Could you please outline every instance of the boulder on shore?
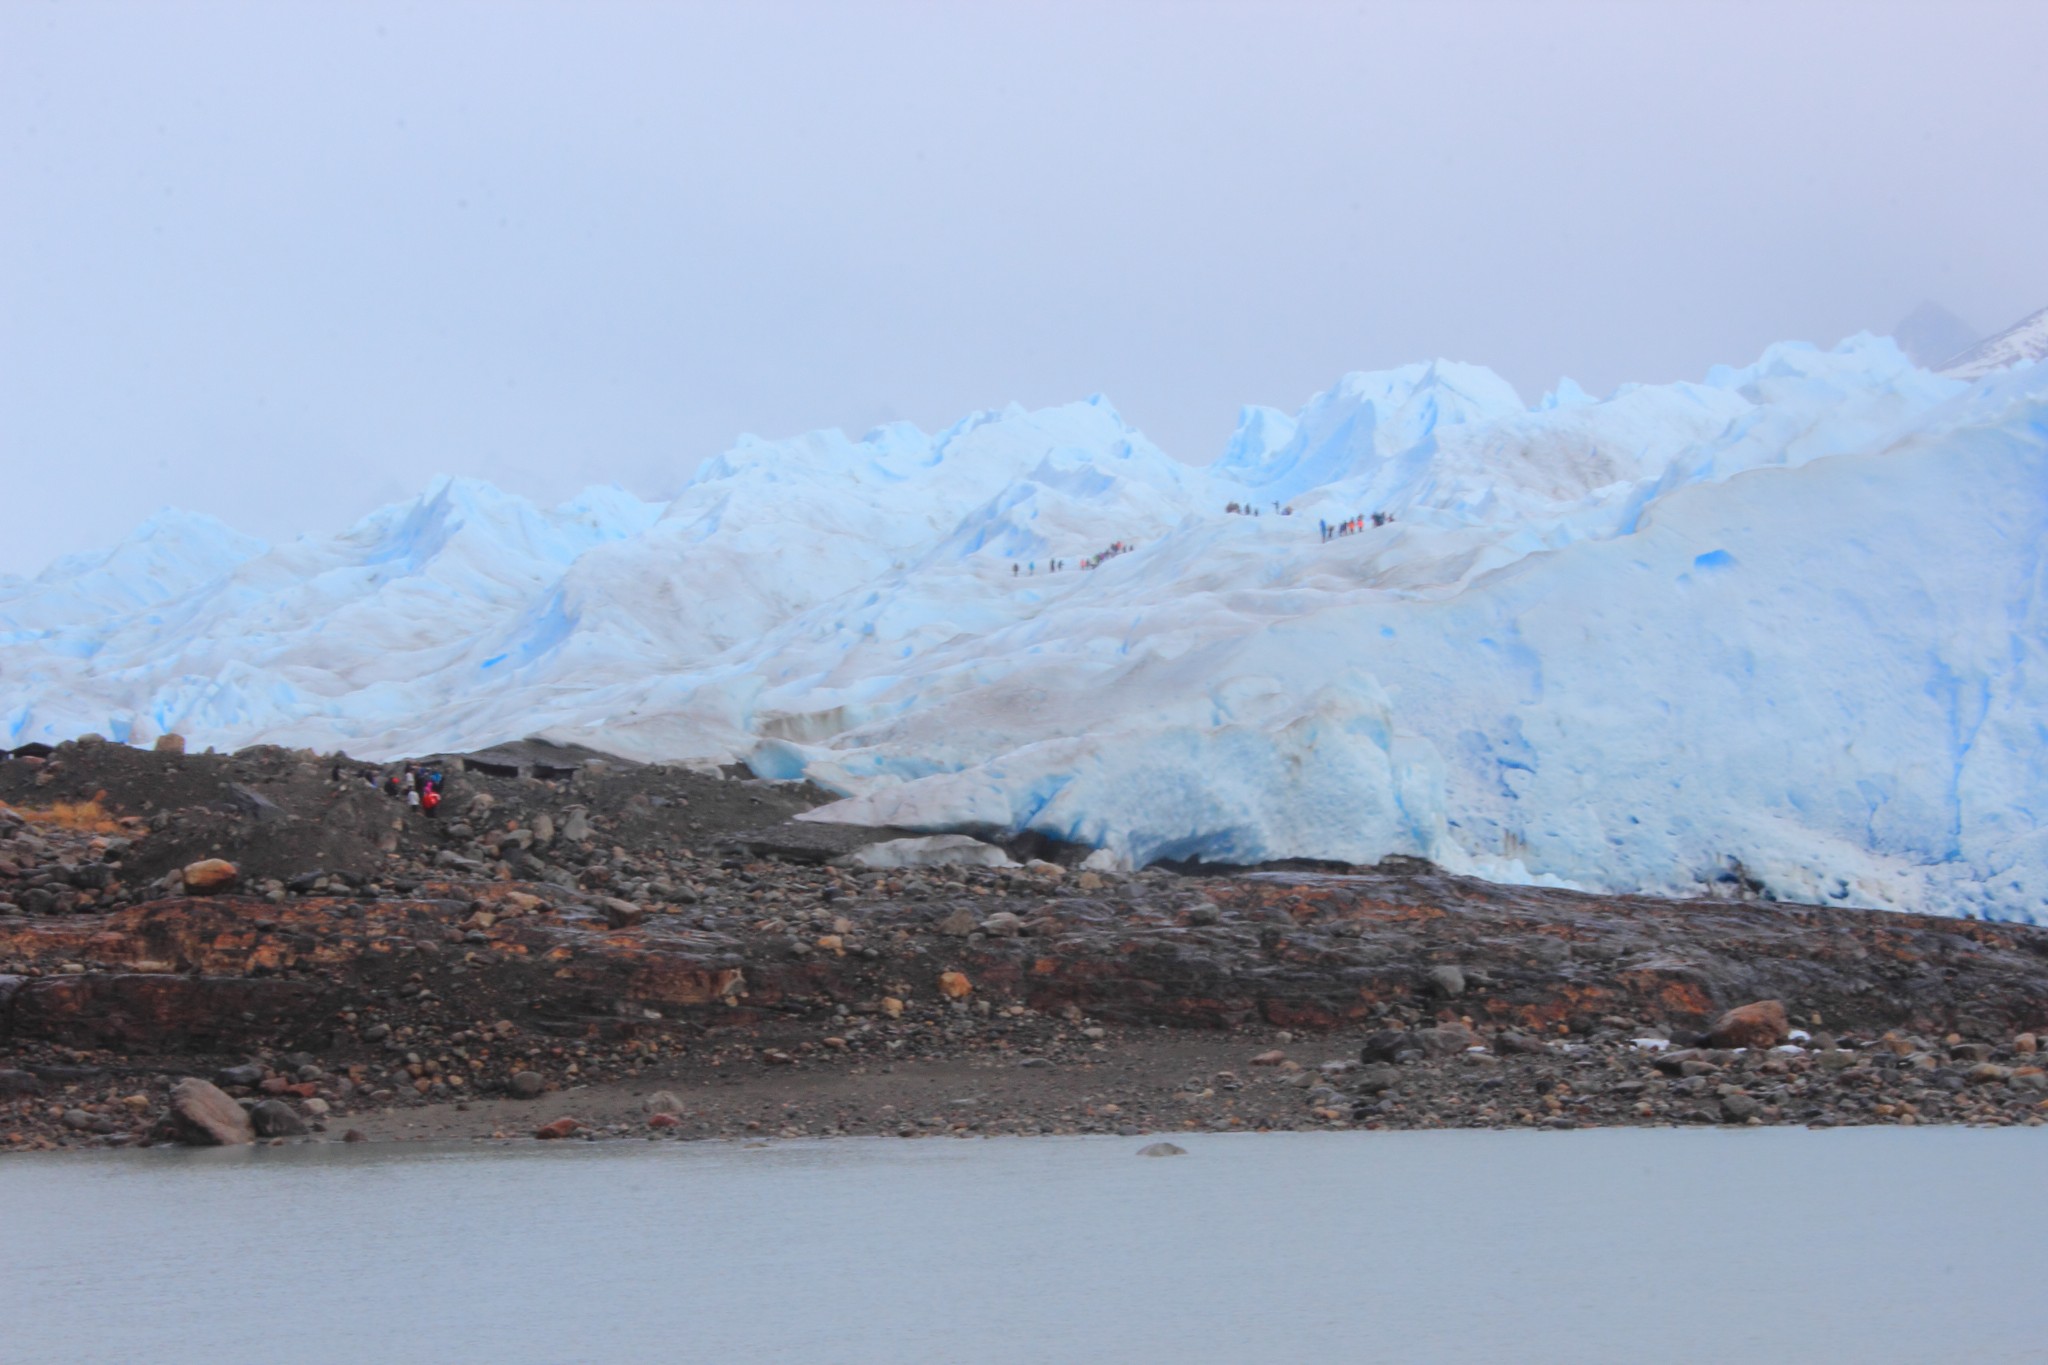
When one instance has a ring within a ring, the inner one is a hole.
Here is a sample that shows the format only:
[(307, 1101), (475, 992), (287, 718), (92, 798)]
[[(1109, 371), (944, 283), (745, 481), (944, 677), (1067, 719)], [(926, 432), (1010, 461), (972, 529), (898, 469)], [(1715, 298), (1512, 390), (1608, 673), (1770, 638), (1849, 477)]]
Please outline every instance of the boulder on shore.
[(1784, 1005), (1775, 999), (1747, 1004), (1730, 1010), (1721, 1015), (1708, 1030), (1705, 1039), (1707, 1046), (1724, 1049), (1747, 1048), (1769, 1048), (1783, 1042), (1789, 1033), (1789, 1021)]
[(245, 1145), (254, 1141), (255, 1134), (249, 1116), (237, 1102), (210, 1082), (194, 1077), (188, 1077), (179, 1081), (170, 1091), (170, 1114), (178, 1141), (191, 1146)]
[(249, 1111), (249, 1118), (257, 1135), (268, 1138), (306, 1135), (309, 1130), (301, 1116), (285, 1101), (273, 1098), (261, 1101)]

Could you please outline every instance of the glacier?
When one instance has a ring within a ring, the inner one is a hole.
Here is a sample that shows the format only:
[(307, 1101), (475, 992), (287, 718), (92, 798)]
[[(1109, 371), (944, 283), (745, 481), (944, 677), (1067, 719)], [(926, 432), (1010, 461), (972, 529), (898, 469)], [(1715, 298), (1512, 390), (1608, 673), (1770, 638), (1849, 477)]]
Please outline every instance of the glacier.
[(661, 503), (602, 487), (550, 508), (472, 480), (448, 479), (339, 533), (269, 546), (195, 513), (163, 512), (112, 548), (0, 582), (0, 747), (96, 733), (141, 745), (170, 730), (221, 749), (269, 742), (374, 758), (471, 749), (532, 734), (646, 761), (748, 764), (758, 775), (815, 781), (842, 798), (811, 817), (943, 832), (1037, 833), (1095, 848), (1099, 865), (1417, 856), (1491, 879), (1679, 896), (1760, 887), (1775, 898), (2032, 921), (2048, 916), (2048, 698), (2041, 593), (2048, 498), (2048, 365), (1959, 379), (1916, 368), (1888, 339), (1858, 336), (1829, 349), (1790, 342), (1686, 384), (1630, 385), (1598, 399), (1566, 380), (1532, 406), (1486, 368), (1444, 361), (1345, 377), (1294, 414), (1250, 406), (1214, 464), (1191, 466), (1161, 452), (1100, 397), (1044, 410), (983, 411), (932, 435), (909, 424), (736, 443)]

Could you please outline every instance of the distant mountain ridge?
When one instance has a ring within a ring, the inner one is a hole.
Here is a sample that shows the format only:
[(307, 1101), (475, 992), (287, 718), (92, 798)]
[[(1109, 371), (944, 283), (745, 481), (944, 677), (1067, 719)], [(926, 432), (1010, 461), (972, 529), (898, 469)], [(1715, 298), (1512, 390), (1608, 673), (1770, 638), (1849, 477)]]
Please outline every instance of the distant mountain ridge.
[(1893, 328), (1891, 335), (1908, 357), (1924, 368), (1934, 368), (1976, 344), (1983, 335), (1981, 329), (1967, 322), (1939, 303), (1928, 300), (1922, 302)]
[(1973, 380), (2017, 364), (2036, 362), (2048, 356), (2048, 308), (2043, 308), (2000, 332), (1984, 339), (1952, 356), (1934, 368), (1941, 374), (1960, 379)]

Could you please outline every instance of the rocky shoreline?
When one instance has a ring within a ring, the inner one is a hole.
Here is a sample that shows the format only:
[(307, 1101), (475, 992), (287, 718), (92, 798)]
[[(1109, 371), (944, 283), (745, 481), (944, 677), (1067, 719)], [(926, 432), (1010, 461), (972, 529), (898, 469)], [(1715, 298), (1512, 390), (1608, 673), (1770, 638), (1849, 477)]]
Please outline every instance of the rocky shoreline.
[(1076, 866), (1078, 851), (1037, 844), (939, 849), (886, 832), (789, 822), (824, 794), (738, 775), (580, 759), (533, 772), (447, 756), (447, 814), (431, 821), (378, 793), (364, 764), (275, 748), (205, 756), (84, 742), (0, 764), (0, 1137), (6, 1149), (124, 1146), (154, 1141), (916, 1135), (1316, 1128), (1715, 1124), (2044, 1123), (2048, 1084), (2035, 1047), (2048, 1021), (2048, 929), (1847, 909), (1726, 900), (1674, 902), (1495, 886), (1398, 859), (1375, 868), (1115, 873)]

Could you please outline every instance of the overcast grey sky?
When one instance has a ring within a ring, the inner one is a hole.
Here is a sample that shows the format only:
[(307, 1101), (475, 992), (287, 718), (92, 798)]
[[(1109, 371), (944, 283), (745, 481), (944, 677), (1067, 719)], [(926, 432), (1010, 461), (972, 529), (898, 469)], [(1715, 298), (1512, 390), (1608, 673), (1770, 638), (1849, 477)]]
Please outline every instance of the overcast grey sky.
[(660, 495), (743, 430), (775, 435), (903, 417), (933, 429), (981, 406), (1050, 404), (1101, 391), (1170, 452), (1198, 464), (1215, 457), (1245, 401), (1292, 408), (1342, 373), (1442, 355), (1494, 366), (1533, 399), (1564, 373), (1601, 392), (1622, 381), (1693, 377), (1784, 336), (1829, 342), (1936, 298), (1987, 332), (2048, 303), (2047, 4), (1992, 4), (1019, 4), (834, 6), (5, 4), (0, 29), (0, 572), (32, 572), (56, 554), (109, 543), (161, 504), (190, 506), (269, 538), (336, 526), (450, 471), (552, 499), (595, 481)]

